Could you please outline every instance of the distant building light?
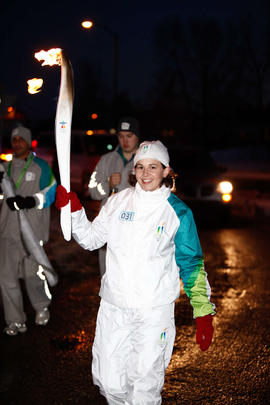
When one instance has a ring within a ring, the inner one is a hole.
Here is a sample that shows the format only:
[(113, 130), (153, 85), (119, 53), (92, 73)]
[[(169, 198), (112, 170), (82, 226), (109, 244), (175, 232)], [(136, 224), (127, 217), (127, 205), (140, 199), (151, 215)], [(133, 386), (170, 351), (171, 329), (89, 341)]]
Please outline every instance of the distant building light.
[(98, 129), (96, 130), (87, 130), (86, 133), (88, 135), (106, 135), (109, 133), (104, 129)]
[(110, 134), (115, 135), (117, 131), (116, 130), (115, 128), (111, 128), (109, 131)]
[(38, 144), (37, 140), (32, 140), (32, 148), (36, 148)]
[(110, 144), (108, 144), (107, 147), (108, 150), (112, 150), (113, 148), (114, 147)]
[(95, 120), (96, 119), (98, 118), (98, 115), (95, 113), (94, 112), (91, 116), (91, 118)]
[(169, 129), (168, 131), (168, 129), (164, 129), (163, 131), (162, 129), (162, 135), (165, 137), (170, 137), (175, 135), (175, 131), (173, 129)]
[(14, 108), (11, 106), (10, 105), (7, 109), (7, 112), (10, 113), (14, 111)]

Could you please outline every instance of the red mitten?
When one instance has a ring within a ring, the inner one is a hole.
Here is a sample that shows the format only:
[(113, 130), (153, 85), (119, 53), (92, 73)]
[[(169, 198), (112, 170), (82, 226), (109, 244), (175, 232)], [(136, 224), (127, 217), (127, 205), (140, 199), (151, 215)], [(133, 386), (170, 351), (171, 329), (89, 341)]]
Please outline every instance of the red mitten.
[(56, 196), (55, 205), (58, 210), (61, 210), (61, 208), (67, 205), (69, 201), (69, 197), (66, 189), (61, 185), (58, 185), (56, 189)]
[(68, 193), (69, 198), (71, 202), (71, 212), (75, 212), (81, 210), (82, 208), (82, 206), (80, 200), (78, 198), (77, 194), (74, 192), (72, 191)]
[(70, 200), (71, 204), (71, 212), (75, 212), (76, 211), (81, 210), (82, 206), (78, 198), (76, 193), (72, 191), (68, 193), (65, 188), (61, 185), (59, 185), (56, 190), (56, 197), (55, 204), (56, 208), (60, 210), (63, 207), (67, 205)]
[(212, 341), (212, 340), (214, 329), (212, 325), (212, 315), (207, 315), (205, 316), (196, 318), (196, 328), (197, 326), (196, 335), (196, 343), (200, 345), (200, 349), (205, 352), (209, 347)]

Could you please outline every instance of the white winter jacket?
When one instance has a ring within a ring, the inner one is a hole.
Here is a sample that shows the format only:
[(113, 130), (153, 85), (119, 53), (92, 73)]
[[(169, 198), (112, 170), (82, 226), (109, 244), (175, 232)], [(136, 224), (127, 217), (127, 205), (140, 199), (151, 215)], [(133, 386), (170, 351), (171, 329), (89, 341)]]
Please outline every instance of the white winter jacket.
[(110, 197), (107, 202), (93, 222), (89, 222), (83, 209), (72, 214), (72, 233), (74, 238), (83, 248), (91, 250), (99, 248), (107, 242), (106, 271), (101, 282), (100, 296), (108, 302), (122, 308), (138, 308), (159, 306), (173, 302), (180, 295), (180, 286), (179, 271), (184, 283), (185, 290), (191, 300), (194, 294), (195, 299), (193, 303), (195, 317), (213, 313), (214, 306), (210, 302), (210, 289), (204, 269), (201, 249), (197, 234), (196, 228), (190, 209), (164, 186), (152, 192), (146, 192), (137, 183), (136, 187), (124, 190)]

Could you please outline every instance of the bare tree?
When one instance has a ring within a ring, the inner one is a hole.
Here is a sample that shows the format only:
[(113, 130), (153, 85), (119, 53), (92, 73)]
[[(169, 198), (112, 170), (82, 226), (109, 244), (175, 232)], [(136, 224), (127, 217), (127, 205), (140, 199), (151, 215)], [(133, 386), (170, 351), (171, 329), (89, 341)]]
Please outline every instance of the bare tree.
[(228, 22), (221, 26), (216, 20), (210, 19), (206, 20), (194, 19), (185, 24), (177, 18), (166, 22), (157, 27), (154, 38), (157, 56), (160, 67), (158, 72), (155, 90), (160, 103), (165, 102), (167, 109), (171, 107), (171, 111), (183, 111), (194, 118), (199, 116), (200, 126), (200, 137), (206, 141), (209, 136), (210, 130), (209, 125), (213, 114), (232, 115), (232, 106), (237, 98), (237, 90), (242, 76), (243, 64), (243, 58), (241, 49), (241, 38), (239, 26)]
[(265, 25), (265, 28), (261, 27), (259, 32), (257, 29), (255, 33), (253, 27), (251, 18), (246, 17), (242, 21), (244, 44), (246, 52), (246, 56), (245, 60), (246, 64), (245, 76), (246, 86), (246, 94), (251, 104), (257, 111), (263, 112), (269, 99), (270, 69), (270, 29), (269, 25), (270, 21), (270, 12), (268, 15), (268, 24)]

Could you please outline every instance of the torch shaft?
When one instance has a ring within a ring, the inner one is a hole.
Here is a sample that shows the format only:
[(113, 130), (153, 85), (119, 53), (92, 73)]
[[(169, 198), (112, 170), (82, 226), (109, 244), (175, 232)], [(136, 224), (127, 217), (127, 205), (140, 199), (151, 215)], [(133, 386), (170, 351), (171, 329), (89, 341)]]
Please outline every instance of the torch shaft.
[[(65, 187), (68, 192), (70, 191), (70, 158), (71, 136), (71, 126), (73, 106), (73, 73), (71, 64), (69, 60), (62, 51), (61, 72), (61, 79), (59, 96), (57, 106), (55, 125), (55, 130), (56, 146), (59, 170), (61, 184)], [(71, 239), (71, 219), (70, 204), (61, 209), (60, 222), (64, 237), (67, 241)]]

